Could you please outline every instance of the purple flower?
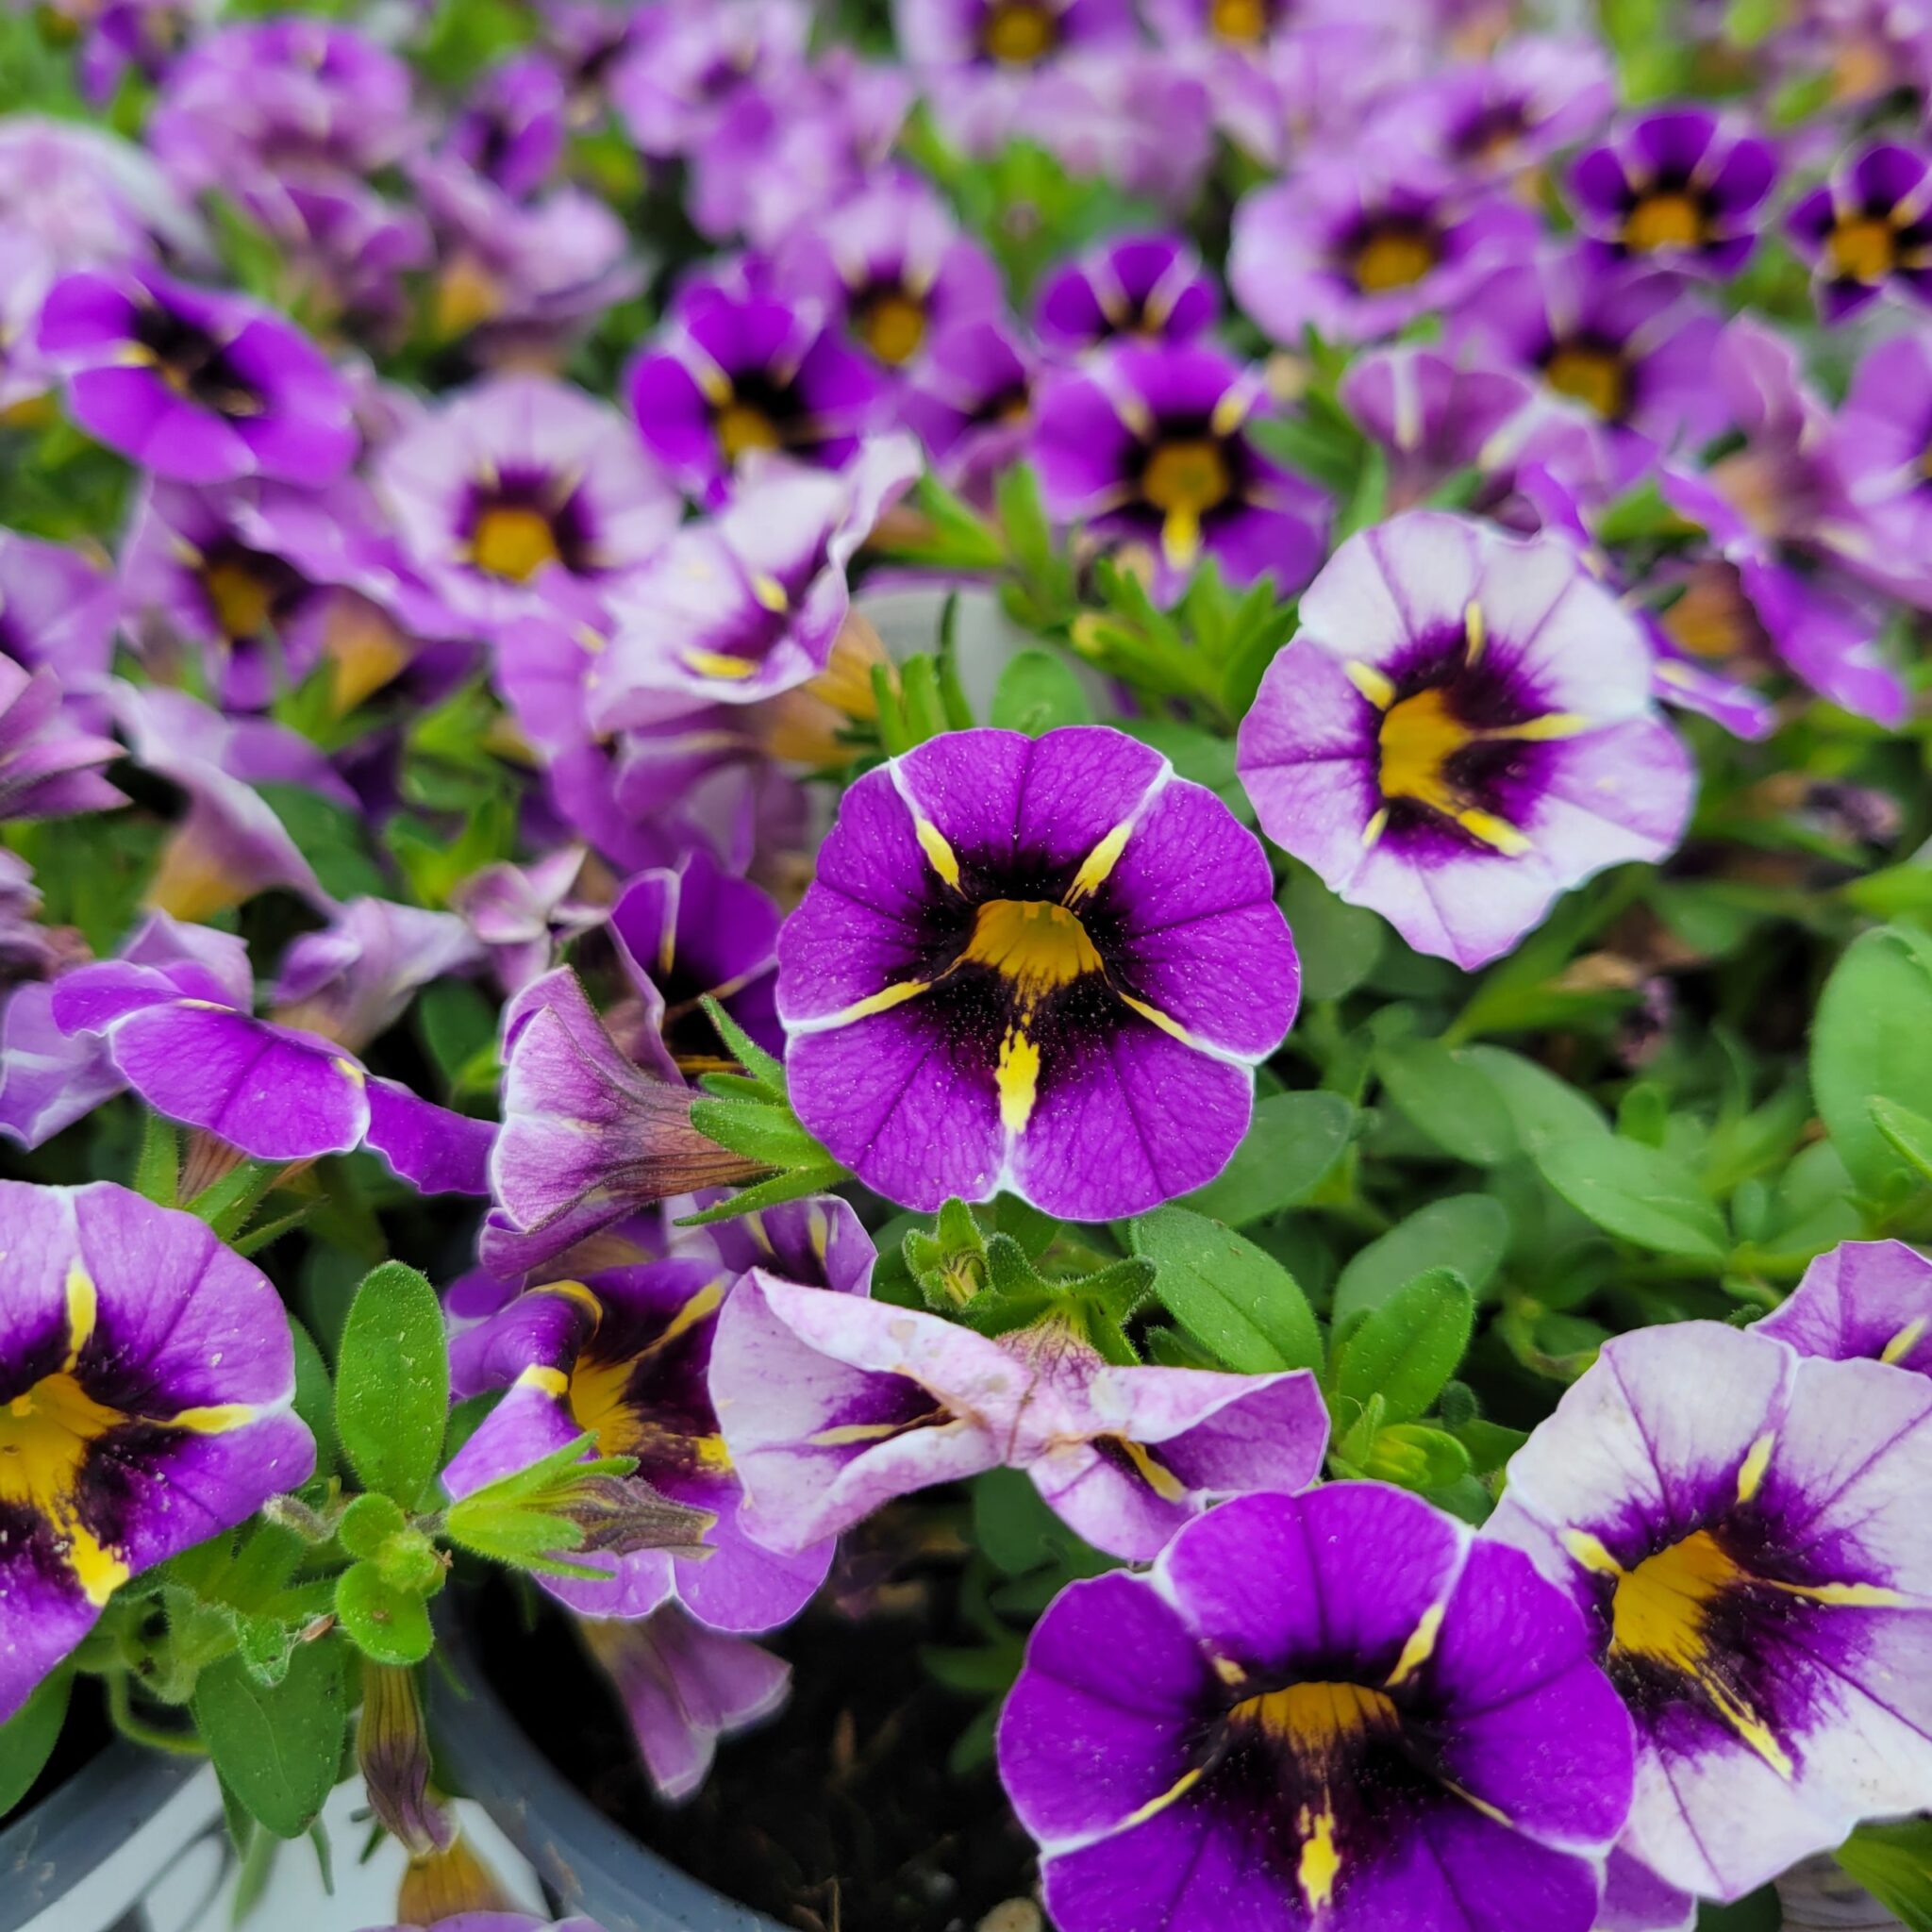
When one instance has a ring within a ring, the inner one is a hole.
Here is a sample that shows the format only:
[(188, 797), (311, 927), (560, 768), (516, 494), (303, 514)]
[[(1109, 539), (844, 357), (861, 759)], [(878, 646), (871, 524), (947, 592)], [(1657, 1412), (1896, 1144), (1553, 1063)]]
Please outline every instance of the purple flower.
[(1043, 66), (1019, 90), (1011, 110), (1008, 136), (1044, 145), (1067, 172), (1078, 177), (1108, 180), (1127, 195), (1153, 201), (1170, 217), (1178, 221), (1196, 203), (1214, 162), (1213, 97), (1202, 77), (1157, 51), (1132, 42), (1093, 47)]
[(1893, 142), (1880, 142), (1841, 158), (1827, 181), (1798, 201), (1790, 210), (1786, 225), (1795, 249), (1812, 264), (1819, 310), (1827, 323), (1842, 322), (1889, 291), (1919, 306), (1932, 306), (1932, 163), (1924, 153)]
[(126, 802), (124, 794), (101, 775), (98, 768), (123, 755), (117, 743), (85, 731), (62, 707), (62, 688), (51, 669), (30, 671), (8, 657), (0, 657), (0, 821), (59, 817), (111, 808)]
[(1796, 1290), (1781, 1307), (1754, 1326), (1753, 1334), (1774, 1336), (1803, 1356), (1838, 1359), (1870, 1358), (1932, 1375), (1932, 1262), (1900, 1241), (1847, 1241), (1811, 1261)]
[(1219, 292), (1190, 244), (1170, 235), (1154, 234), (1116, 240), (1058, 269), (1044, 281), (1035, 306), (1035, 324), (1043, 345), (1061, 354), (1079, 355), (1121, 337), (1186, 341), (1212, 330), (1221, 313)]
[(673, 1055), (681, 1051), (699, 1058), (715, 1057), (720, 1045), (698, 1004), (711, 996), (769, 1052), (782, 1053), (783, 1035), (775, 1014), (775, 948), (781, 919), (776, 904), (758, 886), (728, 872), (709, 854), (701, 850), (691, 853), (677, 867), (647, 870), (627, 882), (609, 912), (609, 927), (625, 972), (645, 1005), (645, 1037)]
[(1021, 72), (1076, 48), (1131, 43), (1136, 32), (1131, 0), (894, 0), (894, 25), (900, 51), (914, 65), (943, 69), (974, 68)]
[(688, 156), (717, 127), (741, 95), (764, 87), (797, 87), (811, 25), (810, 9), (797, 0), (726, 0), (721, 5), (659, 8), (655, 20), (647, 13), (638, 44), (611, 70), (610, 98), (632, 139), (646, 156), (667, 158)]
[[(696, 1256), (602, 1271), (588, 1279), (528, 1289), (499, 1314), (457, 1337), (452, 1347), (453, 1385), (465, 1394), (508, 1385), (509, 1391), (443, 1474), (445, 1488), (456, 1497), (551, 1454), (589, 1431), (600, 1455), (634, 1457), (638, 1476), (671, 1500), (715, 1515), (703, 1556), (647, 1549), (625, 1554), (580, 1553), (580, 1561), (608, 1573), (608, 1581), (546, 1578), (544, 1587), (586, 1615), (640, 1619), (674, 1601), (708, 1627), (741, 1634), (770, 1629), (794, 1617), (824, 1579), (833, 1553), (829, 1539), (779, 1554), (751, 1540), (744, 1525), (741, 1481), (724, 1445), (708, 1385), (720, 1312), (731, 1289), (731, 1276), (707, 1257)], [(834, 1282), (808, 1249), (808, 1292), (830, 1302), (863, 1294), (864, 1283)], [(851, 1215), (844, 1204), (808, 1203), (783, 1211), (794, 1222)]]
[(1778, 177), (1778, 157), (1771, 143), (1708, 107), (1684, 106), (1651, 109), (1624, 127), (1613, 140), (1580, 156), (1570, 170), (1570, 192), (1584, 228), (1600, 239), (1611, 256), (1641, 258), (1657, 265), (1726, 277), (1736, 272), (1751, 254), (1765, 204)]
[(1881, 586), (1924, 608), (1932, 604), (1932, 480), (1924, 458), (1932, 441), (1932, 346), (1921, 333), (1906, 333), (1875, 344), (1860, 360), (1830, 434), (1830, 466), (1854, 515), (1846, 519), (1854, 541), (1838, 544), (1845, 562)]
[(1639, 625), (1587, 574), (1570, 544), (1552, 536), (1518, 542), (1469, 519), (1417, 510), (1348, 539), (1301, 600), (1299, 631), (1272, 663), (1239, 736), (1238, 770), (1269, 837), (1309, 865), (1345, 900), (1379, 910), (1412, 946), (1473, 969), (1499, 956), (1542, 919), (1555, 896), (1609, 864), (1662, 858), (1683, 834), (1696, 778), (1691, 759), (1652, 708), (1650, 651)]
[(1389, 458), (1389, 506), (1392, 509), (1409, 508), (1464, 470), (1496, 471), (1500, 451), (1511, 441), (1502, 433), (1522, 418), (1534, 394), (1527, 378), (1515, 372), (1463, 364), (1428, 346), (1404, 345), (1371, 352), (1356, 358), (1339, 387), (1339, 397), (1363, 431), (1382, 446)]
[(331, 481), (353, 461), (358, 443), (348, 388), (315, 344), (277, 314), (240, 296), (187, 286), (153, 270), (132, 268), (72, 273), (55, 286), (42, 309), (39, 348), (63, 371), (75, 417), (92, 435), (162, 476), (204, 484), (257, 475), (315, 485)]
[(981, 1201), (1005, 1189), (1060, 1217), (1095, 1222), (1139, 1212), (1206, 1183), (1226, 1163), (1250, 1122), (1254, 1066), (1278, 1047), (1296, 1008), (1299, 971), (1260, 845), (1205, 788), (1176, 777), (1160, 755), (1108, 728), (1071, 726), (1036, 740), (991, 728), (936, 738), (854, 783), (818, 856), (817, 877), (780, 935), (778, 1001), (793, 1106), (808, 1127), (870, 1187), (902, 1205), (929, 1211), (952, 1194)]
[(850, 606), (846, 566), (883, 513), (911, 481), (920, 467), (911, 439), (898, 434), (870, 441), (849, 469), (838, 475), (807, 469), (774, 458), (748, 465), (729, 504), (716, 515), (680, 528), (647, 565), (612, 589), (608, 599), (614, 629), (609, 647), (587, 677), (589, 718), (600, 733), (660, 718), (664, 692), (733, 705), (750, 703), (796, 687), (825, 670)]
[(1037, 401), (1034, 445), (1048, 509), (1058, 519), (1090, 521), (1101, 535), (1153, 552), (1156, 595), (1176, 594), (1204, 553), (1214, 556), (1231, 580), (1244, 584), (1272, 572), (1283, 596), (1306, 585), (1321, 558), (1328, 502), (1318, 489), (1267, 458), (1244, 431), (1248, 419), (1268, 405), (1262, 375), (1203, 344), (1123, 343), (1078, 369), (1062, 371), (1044, 379)]
[[(29, 864), (13, 852), (0, 850), (0, 988), (14, 979), (51, 974), (60, 965), (60, 945), (58, 937), (38, 922), (42, 901)], [(11, 1001), (0, 1001), (0, 1133), (9, 1132), (7, 1090), (13, 1069), (7, 1063), (8, 1030), (6, 1019)]]
[(740, 1184), (758, 1170), (700, 1135), (691, 1124), (691, 1091), (666, 1078), (662, 1066), (641, 1067), (618, 1048), (574, 972), (562, 967), (532, 982), (509, 1001), (503, 1017), (502, 1126), (491, 1153), (489, 1180), (494, 1206), (485, 1224), (479, 1252), (486, 1267), (508, 1277), (535, 1269), (641, 1208), (671, 1196)]
[(57, 268), (67, 269), (152, 259), (161, 244), (174, 256), (199, 260), (208, 255), (207, 238), (197, 221), (146, 151), (99, 128), (65, 120), (13, 113), (0, 126), (0, 222), (23, 225), (51, 252)]
[(1468, 295), (1452, 319), (1451, 342), (1532, 374), (1605, 441), (1612, 488), (1624, 488), (1654, 461), (1658, 446), (1700, 442), (1724, 426), (1722, 401), (1711, 386), (1708, 370), (1722, 327), (1717, 317), (1691, 299), (1682, 279), (1668, 274), (1596, 262), (1581, 248), (1501, 267)]
[(900, 369), (915, 360), (932, 332), (963, 319), (998, 314), (1002, 306), (999, 277), (991, 258), (962, 232), (931, 189), (887, 177), (863, 190), (779, 244), (774, 260), (775, 288), (786, 297), (821, 303), (828, 313), (842, 316), (848, 332), (884, 370)]
[(899, 398), (900, 422), (917, 433), (940, 475), (972, 502), (991, 504), (995, 479), (1023, 456), (1031, 434), (1033, 387), (1037, 372), (1033, 356), (1011, 326), (986, 317), (951, 325), (937, 336)]
[[(426, 1932), (603, 1932), (603, 1928), (585, 1916), (574, 1916), (564, 1921), (534, 1917), (520, 1911), (474, 1910), (436, 1919)], [(372, 1932), (421, 1932), (418, 1923), (369, 1929)]]
[(1491, 177), (1513, 175), (1534, 166), (1597, 128), (1613, 105), (1612, 67), (1604, 47), (1592, 38), (1568, 39), (1524, 34), (1507, 40), (1488, 59), (1453, 66), (1438, 79), (1398, 93), (1370, 124), (1368, 138), (1410, 142), (1454, 167)]
[(1583, 1619), (1516, 1554), (1481, 1541), (1418, 1497), (1375, 1484), (1341, 1483), (1305, 1495), (1238, 1499), (1180, 1531), (1147, 1577), (1116, 1573), (1071, 1585), (1037, 1625), (998, 1729), (1000, 1773), (1021, 1822), (1041, 1843), (1046, 1906), (1063, 1932), (1215, 1932), (1236, 1926), (1291, 1932), (1482, 1927), (1488, 1932), (1586, 1932), (1594, 1924), (1604, 1857), (1631, 1803), (1631, 1728), (1590, 1654)]
[(1806, 1855), (1839, 1844), (1859, 1820), (1913, 1809), (1932, 1776), (1932, 1682), (1924, 1666), (1932, 1571), (1923, 1529), (1923, 1499), (1932, 1474), (1932, 1384), (1882, 1362), (1807, 1359), (1768, 1337), (1700, 1321), (1617, 1336), (1509, 1464), (1507, 1492), (1484, 1534), (1519, 1545), (1574, 1599), (1592, 1625), (1593, 1645), (1637, 1724), (1637, 1793), (1622, 1849), (1676, 1890), (1728, 1900), (1754, 1890)]
[(801, 1548), (845, 1530), (894, 1496), (1004, 1465), (1025, 1471), (1046, 1501), (1091, 1544), (1134, 1561), (1153, 1558), (1178, 1527), (1223, 1495), (1303, 1489), (1318, 1475), (1327, 1438), (1327, 1412), (1309, 1371), (1254, 1376), (1188, 1369), (1112, 1366), (1060, 1320), (991, 1340), (938, 1316), (857, 1298), (829, 1296), (754, 1272), (736, 1291), (722, 1317), (712, 1360), (712, 1393), (727, 1450), (745, 1490), (745, 1525), (759, 1540), (780, 1549)]
[(678, 500), (620, 415), (570, 385), (539, 376), (504, 376), (461, 391), (421, 424), (384, 446), (375, 458), (374, 480), (394, 516), (398, 535), (412, 561), (455, 608), (485, 625), (498, 625), (535, 607), (552, 574), (596, 593), (650, 556), (677, 524)]
[(0, 214), (0, 416), (42, 397), (55, 386), (57, 378), (37, 347), (38, 322), (44, 300), (59, 273), (54, 252), (34, 231), (16, 219)]
[(629, 1722), (645, 1770), (659, 1799), (675, 1805), (693, 1795), (708, 1776), (719, 1740), (759, 1724), (782, 1707), (790, 1693), (791, 1666), (751, 1641), (708, 1628), (671, 1602), (641, 1621), (585, 1619), (578, 1628), (587, 1649), (609, 1679)]
[(562, 155), (565, 128), (565, 88), (557, 67), (541, 55), (528, 54), (506, 59), (485, 75), (472, 92), (450, 134), (449, 147), (461, 160), (513, 198), (525, 198), (542, 185)]
[(1230, 287), (1245, 312), (1277, 342), (1298, 347), (1307, 327), (1341, 342), (1370, 341), (1392, 334), (1416, 316), (1457, 304), (1490, 267), (1527, 249), (1537, 231), (1534, 214), (1516, 199), (1410, 163), (1376, 172), (1357, 160), (1315, 160), (1278, 183), (1248, 194), (1236, 209), (1228, 269)]
[(875, 418), (886, 387), (874, 364), (825, 326), (814, 307), (702, 287), (679, 300), (661, 343), (640, 358), (626, 379), (629, 405), (646, 446), (688, 493), (715, 508), (726, 500), (739, 459), (754, 450), (776, 450), (802, 460), (837, 469), (855, 456), (863, 431)]
[(607, 909), (578, 892), (587, 854), (580, 847), (563, 846), (523, 867), (505, 860), (474, 874), (452, 895), (451, 904), (490, 955), (495, 977), (507, 994), (514, 994), (551, 968), (558, 944), (604, 922)]
[(342, 906), (325, 928), (296, 937), (283, 956), (272, 1000), (277, 1023), (322, 1037), (358, 1053), (394, 1025), (421, 988), (475, 966), (481, 951), (461, 919), (452, 914), (362, 896)]
[(273, 1286), (192, 1216), (161, 1208), (111, 1183), (59, 1190), (0, 1180), (0, 1217), (8, 1234), (0, 1260), (4, 1336), (0, 1345), (0, 1720), (12, 1716), (37, 1683), (88, 1634), (112, 1592), (131, 1576), (245, 1521), (269, 1495), (299, 1486), (314, 1466), (311, 1435), (291, 1411), (295, 1370), (287, 1324)]
[(99, 1036), (107, 1059), (126, 1085), (159, 1114), (209, 1133), (255, 1159), (291, 1163), (366, 1145), (419, 1191), (482, 1193), (494, 1124), (464, 1118), (422, 1100), (399, 1083), (371, 1075), (341, 1043), (320, 1035), (254, 1018), (249, 1010), (250, 986), (219, 983), (206, 969), (144, 965), (123, 960), (79, 967), (55, 983), (48, 1009), (57, 1027), (69, 1038)]

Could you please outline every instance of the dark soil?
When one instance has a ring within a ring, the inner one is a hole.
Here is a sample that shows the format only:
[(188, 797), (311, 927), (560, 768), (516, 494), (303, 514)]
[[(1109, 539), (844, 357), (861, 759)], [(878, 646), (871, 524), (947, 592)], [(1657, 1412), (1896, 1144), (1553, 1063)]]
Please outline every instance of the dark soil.
[(863, 1548), (843, 1557), (832, 1584), (796, 1624), (767, 1641), (794, 1666), (791, 1701), (773, 1721), (722, 1745), (707, 1786), (680, 1808), (660, 1804), (640, 1770), (624, 1714), (560, 1612), (546, 1598), (534, 1609), (506, 1584), (491, 1583), (473, 1598), (471, 1623), (485, 1673), (541, 1753), (608, 1816), (699, 1879), (799, 1932), (970, 1932), (993, 1907), (1033, 1892), (1034, 1849), (1013, 1821), (991, 1765), (957, 1774), (947, 1757), (981, 1707), (940, 1687), (920, 1662), (921, 1646), (982, 1641), (958, 1620), (958, 1557), (929, 1556), (906, 1568)]

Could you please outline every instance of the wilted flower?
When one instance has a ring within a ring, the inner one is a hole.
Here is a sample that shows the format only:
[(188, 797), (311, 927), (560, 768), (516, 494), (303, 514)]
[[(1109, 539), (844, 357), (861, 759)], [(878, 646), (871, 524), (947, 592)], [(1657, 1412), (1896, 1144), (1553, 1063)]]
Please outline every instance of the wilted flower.
[(275, 312), (235, 294), (191, 287), (149, 268), (129, 268), (72, 273), (53, 287), (42, 309), (39, 348), (63, 373), (75, 418), (92, 434), (162, 476), (205, 484), (258, 475), (316, 485), (333, 480), (353, 461), (358, 443), (348, 387), (315, 344)]
[(816, 880), (780, 935), (778, 1000), (792, 1103), (805, 1125), (866, 1183), (902, 1205), (931, 1210), (951, 1194), (982, 1201), (1005, 1188), (1064, 1218), (1099, 1221), (1140, 1211), (1211, 1180), (1239, 1143), (1251, 1113), (1254, 1066), (1278, 1046), (1295, 1008), (1299, 969), (1259, 844), (1207, 789), (1176, 777), (1161, 756), (1113, 730), (1074, 726), (1037, 740), (991, 728), (936, 738), (853, 784), (818, 858)]
[(1697, 1322), (1617, 1336), (1509, 1464), (1507, 1489), (1484, 1534), (1520, 1545), (1587, 1613), (1597, 1652), (1636, 1723), (1639, 1745), (1636, 1798), (1622, 1848), (1679, 1890), (1728, 1900), (1754, 1890), (1808, 1853), (1838, 1845), (1859, 1820), (1911, 1810), (1932, 1775), (1932, 1703), (1922, 1665), (1932, 1579), (1919, 1525), (1932, 1465), (1932, 1384), (1882, 1362), (1807, 1359), (1764, 1335)]
[(1365, 1932), (1477, 1924), (1508, 1932), (1585, 1932), (1595, 1924), (1603, 1859), (1631, 1803), (1630, 1726), (1591, 1657), (1582, 1618), (1516, 1554), (1481, 1541), (1417, 1496), (1372, 1484), (1338, 1482), (1303, 1495), (1240, 1498), (1181, 1530), (1147, 1577), (1115, 1574), (1072, 1584), (1038, 1624), (999, 1727), (1000, 1774), (1022, 1823), (1041, 1842), (1046, 1905), (1064, 1932), (1207, 1932), (1238, 1926)]
[(445, 1808), (429, 1796), (430, 1748), (414, 1670), (378, 1664), (364, 1657), (361, 1664), (361, 1704), (357, 1724), (356, 1754), (371, 1807), (385, 1827), (413, 1857), (450, 1846), (456, 1828)]
[(1176, 1528), (1219, 1497), (1258, 1491), (1297, 1491), (1318, 1475), (1327, 1437), (1327, 1413), (1309, 1372), (1248, 1376), (1181, 1368), (1113, 1366), (1059, 1321), (990, 1339), (939, 1316), (855, 1297), (832, 1297), (753, 1272), (734, 1293), (719, 1324), (710, 1385), (725, 1445), (744, 1488), (749, 1531), (776, 1548), (799, 1548), (850, 1527), (891, 1497), (1006, 1464), (1026, 1472), (1046, 1502), (1092, 1545), (1135, 1561), (1154, 1557)]
[(1551, 537), (1518, 542), (1468, 519), (1418, 510), (1350, 538), (1302, 598), (1299, 631), (1271, 665), (1239, 736), (1238, 770), (1270, 838), (1314, 868), (1343, 899), (1379, 910), (1414, 947), (1474, 968), (1505, 952), (1543, 917), (1554, 896), (1610, 863), (1662, 858), (1682, 835), (1696, 778), (1690, 758), (1653, 710), (1651, 655), (1637, 623), (1586, 573), (1569, 544)]
[(311, 1435), (291, 1410), (295, 1371), (288, 1326), (274, 1287), (194, 1217), (157, 1207), (108, 1182), (70, 1190), (0, 1181), (0, 1217), (8, 1237), (0, 1257), (0, 1306), (6, 1309), (0, 1373), (0, 1722), (15, 1712), (37, 1683), (88, 1634), (112, 1592), (130, 1577), (248, 1518), (268, 1496), (302, 1484), (314, 1465)]

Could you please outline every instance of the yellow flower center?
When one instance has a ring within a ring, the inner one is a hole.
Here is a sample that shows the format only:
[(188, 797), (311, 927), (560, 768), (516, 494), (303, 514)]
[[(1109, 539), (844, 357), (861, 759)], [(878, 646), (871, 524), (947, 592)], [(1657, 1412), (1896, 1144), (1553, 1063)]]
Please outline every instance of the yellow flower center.
[(1455, 716), (1441, 690), (1426, 689), (1392, 705), (1385, 714), (1379, 731), (1380, 788), (1385, 797), (1407, 797), (1453, 815), (1464, 803), (1444, 770), (1450, 758), (1474, 741), (1475, 735)]
[(867, 303), (859, 319), (859, 333), (877, 359), (893, 367), (908, 362), (923, 344), (927, 321), (922, 303), (899, 289), (881, 292)]
[(1229, 1712), (1232, 1723), (1253, 1726), (1292, 1748), (1303, 1760), (1319, 1764), (1332, 1757), (1339, 1746), (1378, 1730), (1393, 1730), (1400, 1723), (1395, 1706), (1383, 1691), (1348, 1683), (1303, 1682), (1242, 1700)]
[[(714, 1433), (695, 1437), (666, 1427), (630, 1395), (639, 1368), (659, 1355), (717, 1309), (724, 1298), (724, 1283), (714, 1281), (686, 1302), (661, 1332), (639, 1354), (615, 1359), (581, 1357), (569, 1372), (564, 1393), (575, 1425), (593, 1436), (600, 1456), (632, 1456), (647, 1466), (674, 1463), (712, 1470), (729, 1469), (730, 1463), (722, 1437)], [(575, 1291), (575, 1296), (595, 1306), (595, 1297), (575, 1283), (558, 1285), (551, 1292)]]
[(1011, 983), (1023, 1008), (1031, 1008), (1046, 993), (1103, 968), (1103, 961), (1077, 915), (1054, 902), (997, 899), (983, 903), (976, 908), (974, 931), (962, 958), (990, 967)]
[(1206, 438), (1167, 442), (1154, 451), (1143, 471), (1141, 487), (1145, 501), (1165, 512), (1181, 512), (1196, 518), (1225, 501), (1232, 490), (1232, 475), (1220, 444)]
[(998, 0), (988, 15), (982, 32), (982, 47), (990, 58), (1004, 64), (1021, 66), (1033, 64), (1052, 50), (1058, 39), (1058, 23), (1052, 10), (1039, 0)]
[(1890, 222), (1882, 217), (1862, 214), (1840, 217), (1827, 238), (1827, 251), (1835, 275), (1866, 282), (1880, 281), (1895, 265), (1897, 234)]
[(127, 1418), (91, 1397), (71, 1373), (63, 1370), (44, 1377), (0, 1410), (0, 1501), (22, 1507), (49, 1523), (65, 1543), (67, 1563), (90, 1601), (101, 1605), (128, 1574), (126, 1565), (81, 1524), (78, 1496), (83, 1469), (92, 1444)]
[(1214, 0), (1210, 15), (1211, 31), (1220, 39), (1233, 42), (1250, 44), (1260, 42), (1268, 31), (1268, 21), (1265, 0)]
[(525, 583), (546, 565), (561, 560), (551, 519), (543, 511), (529, 506), (497, 505), (485, 509), (478, 518), (471, 539), (472, 559), (478, 570), (507, 580)]
[(1646, 253), (1659, 250), (1695, 247), (1704, 238), (1703, 209), (1695, 197), (1679, 190), (1645, 195), (1629, 212), (1624, 224), (1623, 241), (1633, 251)]
[(1544, 379), (1553, 390), (1579, 401), (1606, 420), (1615, 421), (1623, 415), (1626, 402), (1626, 373), (1622, 358), (1613, 351), (1586, 344), (1565, 344), (1557, 347), (1543, 367)]
[(775, 425), (765, 412), (752, 406), (734, 400), (724, 405), (714, 416), (714, 431), (720, 450), (726, 461), (734, 462), (752, 449), (779, 449), (782, 440)]
[(224, 558), (209, 564), (202, 571), (203, 589), (224, 637), (235, 640), (258, 637), (270, 624), (274, 591), (265, 577), (239, 559)]
[(1373, 231), (1357, 248), (1350, 266), (1358, 290), (1365, 293), (1375, 293), (1413, 285), (1423, 279), (1436, 264), (1437, 255), (1435, 241), (1422, 229), (1407, 225), (1392, 225)]

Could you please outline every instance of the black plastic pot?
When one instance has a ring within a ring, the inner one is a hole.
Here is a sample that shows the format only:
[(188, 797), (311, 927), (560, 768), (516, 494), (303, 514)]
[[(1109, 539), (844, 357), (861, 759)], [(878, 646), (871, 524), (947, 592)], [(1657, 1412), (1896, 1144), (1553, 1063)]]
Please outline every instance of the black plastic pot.
[(485, 1678), (457, 1617), (441, 1621), (438, 1647), (451, 1671), (431, 1671), (430, 1711), (439, 1761), (464, 1793), (480, 1804), (529, 1861), (560, 1910), (586, 1914), (609, 1932), (784, 1932), (774, 1922), (724, 1897), (674, 1866), (611, 1822), (558, 1772), (524, 1732)]
[[(58, 1904), (147, 1824), (201, 1768), (198, 1760), (142, 1750), (119, 1738), (30, 1809), (0, 1827), (0, 1932), (17, 1932)], [(134, 1919), (118, 1923), (142, 1926), (137, 1901)], [(75, 1922), (70, 1932), (96, 1932)]]

